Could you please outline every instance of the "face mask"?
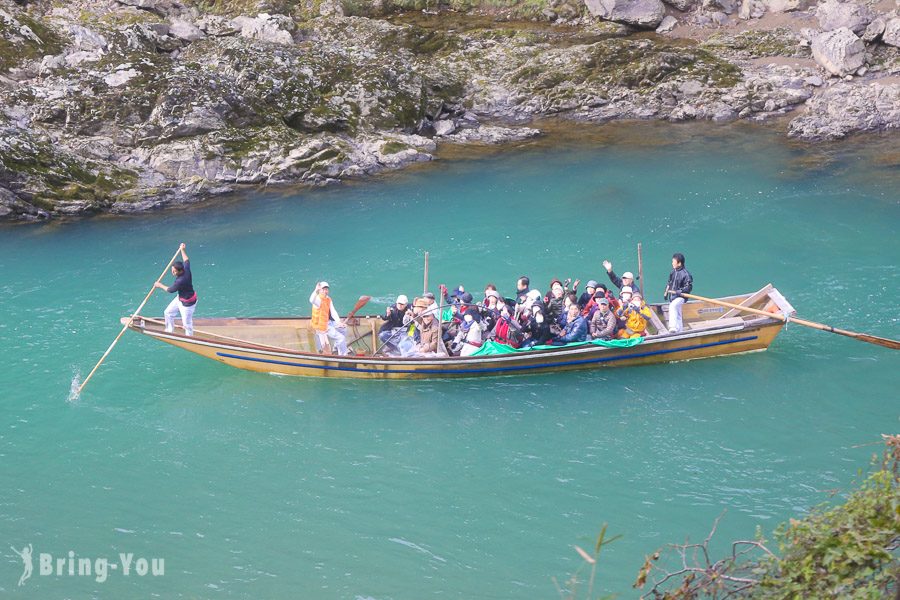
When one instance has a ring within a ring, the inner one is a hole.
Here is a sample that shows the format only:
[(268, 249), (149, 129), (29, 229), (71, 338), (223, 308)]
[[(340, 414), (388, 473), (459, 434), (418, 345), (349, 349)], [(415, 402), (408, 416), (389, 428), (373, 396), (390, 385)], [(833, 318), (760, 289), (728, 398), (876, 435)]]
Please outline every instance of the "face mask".
[(537, 313), (539, 314), (535, 315), (535, 319), (538, 324), (540, 324), (544, 322), (544, 317), (542, 313)]

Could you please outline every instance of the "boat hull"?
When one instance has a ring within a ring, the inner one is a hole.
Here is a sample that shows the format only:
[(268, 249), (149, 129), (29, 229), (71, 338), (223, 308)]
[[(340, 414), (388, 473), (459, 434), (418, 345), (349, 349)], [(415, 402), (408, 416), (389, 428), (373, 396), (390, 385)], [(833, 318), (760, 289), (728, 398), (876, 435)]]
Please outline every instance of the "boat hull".
[(688, 332), (646, 341), (630, 348), (607, 348), (590, 345), (480, 357), (454, 358), (385, 358), (366, 356), (341, 357), (304, 352), (295, 352), (253, 347), (221, 340), (193, 338), (178, 334), (142, 328), (136, 323), (132, 329), (196, 354), (236, 368), (253, 371), (286, 375), (324, 378), (411, 379), (494, 376), (645, 365), (667, 362), (684, 361), (766, 350), (783, 326), (781, 321), (767, 319), (757, 325), (744, 324), (712, 331)]

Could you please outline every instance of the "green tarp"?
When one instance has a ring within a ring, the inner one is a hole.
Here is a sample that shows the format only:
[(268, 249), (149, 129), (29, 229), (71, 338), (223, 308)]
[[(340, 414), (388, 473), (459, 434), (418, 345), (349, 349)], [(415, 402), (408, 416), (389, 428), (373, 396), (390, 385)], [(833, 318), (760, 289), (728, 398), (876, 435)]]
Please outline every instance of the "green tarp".
[(600, 340), (596, 340), (581, 342), (574, 342), (562, 346), (552, 345), (540, 345), (529, 348), (525, 348), (517, 349), (510, 346), (492, 341), (487, 341), (476, 351), (471, 356), (485, 356), (526, 352), (537, 350), (568, 348), (590, 345), (615, 348), (627, 348), (640, 344), (645, 340), (642, 336), (637, 338), (610, 340), (611, 341)]

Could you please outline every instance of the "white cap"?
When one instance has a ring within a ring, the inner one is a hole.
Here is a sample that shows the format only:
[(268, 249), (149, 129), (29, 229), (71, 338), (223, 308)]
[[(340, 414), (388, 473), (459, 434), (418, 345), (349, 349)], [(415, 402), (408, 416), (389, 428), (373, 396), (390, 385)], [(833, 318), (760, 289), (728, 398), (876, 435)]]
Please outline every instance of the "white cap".
[(396, 302), (398, 304), (408, 304), (408, 297), (402, 294), (397, 297)]
[(526, 294), (526, 298), (531, 301), (535, 302), (541, 298), (541, 294), (539, 290), (532, 289)]
[(321, 288), (330, 287), (328, 283), (329, 282), (323, 281), (320, 284), (320, 286)]
[(633, 293), (633, 290), (631, 286), (623, 286), (621, 289), (621, 294), (628, 293), (630, 294)]
[(633, 280), (635, 278), (634, 277), (633, 273), (629, 271), (630, 272), (627, 272), (623, 273), (622, 278), (628, 278)]

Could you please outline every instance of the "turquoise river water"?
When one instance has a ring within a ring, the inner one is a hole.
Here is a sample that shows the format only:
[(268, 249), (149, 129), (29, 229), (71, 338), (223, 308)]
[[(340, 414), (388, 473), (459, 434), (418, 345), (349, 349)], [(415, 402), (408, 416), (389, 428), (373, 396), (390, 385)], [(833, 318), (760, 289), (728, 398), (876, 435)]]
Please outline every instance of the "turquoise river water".
[[(702, 539), (724, 509), (714, 547), (763, 532), (829, 498), (829, 490), (845, 490), (877, 449), (881, 433), (898, 433), (900, 353), (792, 325), (764, 353), (668, 365), (513, 378), (412, 382), (302, 380), (238, 371), (128, 332), (79, 399), (69, 399), (70, 383), (95, 363), (181, 241), (187, 242), (200, 298), (197, 316), (309, 314), (307, 299), (317, 279), (327, 278), (339, 310), (347, 312), (361, 293), (375, 297), (364, 312), (381, 312), (396, 294), (421, 291), (423, 251), (429, 250), (431, 283), (464, 284), (476, 292), (490, 280), (508, 293), (523, 272), (542, 288), (552, 276), (604, 279), (600, 261), (608, 257), (619, 271), (636, 269), (636, 242), (643, 242), (647, 287), (654, 301), (663, 289), (672, 251), (684, 251), (699, 295), (751, 292), (772, 281), (805, 317), (900, 339), (900, 162), (896, 136), (814, 147), (794, 144), (766, 128), (642, 125), (606, 127), (492, 152), (450, 151), (438, 163), (378, 179), (320, 190), (270, 193), (140, 216), (96, 218), (60, 224), (0, 228), (0, 592), (11, 598), (374, 598), (558, 598), (555, 585), (583, 566), (574, 545), (590, 548), (603, 522), (618, 539), (601, 556), (595, 591), (637, 597), (631, 585), (645, 555), (670, 542)], [(97, 575), (98, 558), (119, 563), (119, 553), (165, 561), (162, 575), (110, 568), (105, 580)], [(34, 572), (18, 586), (24, 562), (16, 552), (31, 543)], [(159, 316), (169, 298), (153, 296), (145, 312)], [(45, 574), (41, 554), (67, 563)], [(92, 573), (78, 576), (79, 557), (91, 561)]]

